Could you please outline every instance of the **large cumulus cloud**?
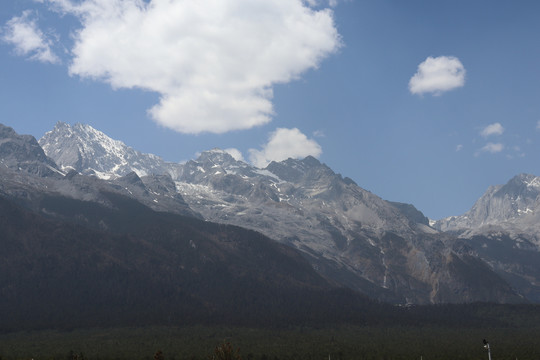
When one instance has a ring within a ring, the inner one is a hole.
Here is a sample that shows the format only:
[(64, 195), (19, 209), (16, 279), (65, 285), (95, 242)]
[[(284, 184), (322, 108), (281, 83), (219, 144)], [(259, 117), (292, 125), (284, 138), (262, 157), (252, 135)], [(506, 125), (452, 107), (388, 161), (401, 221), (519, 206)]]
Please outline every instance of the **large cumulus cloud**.
[(116, 88), (139, 88), (159, 93), (161, 101), (149, 110), (150, 116), (160, 124), (182, 133), (198, 133), (205, 132), (222, 133), (233, 130), (246, 129), (269, 122), (273, 114), (273, 85), (294, 80), (307, 70), (317, 68), (322, 59), (339, 49), (341, 41), (334, 23), (332, 10), (328, 8), (316, 9), (303, 0), (95, 0), (42, 0), (58, 11), (76, 16), (82, 25), (74, 34), (74, 43), (69, 71), (72, 75), (104, 81)]

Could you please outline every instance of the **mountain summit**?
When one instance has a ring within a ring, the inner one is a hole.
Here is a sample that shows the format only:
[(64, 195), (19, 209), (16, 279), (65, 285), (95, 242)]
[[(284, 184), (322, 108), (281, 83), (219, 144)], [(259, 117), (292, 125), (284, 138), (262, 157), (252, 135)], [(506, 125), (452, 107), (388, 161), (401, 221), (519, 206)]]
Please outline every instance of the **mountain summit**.
[(55, 174), (59, 174), (63, 175), (58, 169), (54, 161), (46, 156), (44, 151), (33, 136), (27, 135), (19, 135), (10, 127), (0, 124), (0, 164), (8, 168), (16, 170), (22, 169), (30, 173), (45, 176)]
[[(481, 232), (491, 229), (503, 230), (507, 232), (526, 231), (533, 233), (540, 233), (540, 177), (529, 174), (521, 174), (516, 176), (503, 185), (491, 186), (473, 206), (468, 212), (460, 216), (454, 216), (437, 221), (434, 226), (442, 231), (464, 232), (469, 231)], [(540, 250), (540, 240), (537, 244)]]
[(62, 122), (58, 122), (53, 130), (46, 133), (39, 141), (42, 148), (64, 171), (74, 170), (85, 175), (95, 175), (101, 178), (108, 179), (124, 176), (131, 172), (135, 172), (140, 176), (165, 173), (164, 162), (160, 157), (150, 154), (143, 154), (127, 146), (122, 142), (111, 138), (88, 125), (78, 123), (72, 126)]

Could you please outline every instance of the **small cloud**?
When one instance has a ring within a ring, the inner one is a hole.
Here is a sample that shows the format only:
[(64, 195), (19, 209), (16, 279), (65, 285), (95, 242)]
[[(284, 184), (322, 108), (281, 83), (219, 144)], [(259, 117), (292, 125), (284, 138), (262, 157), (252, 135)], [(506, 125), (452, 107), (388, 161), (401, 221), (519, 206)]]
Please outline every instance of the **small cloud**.
[(60, 59), (51, 51), (52, 41), (46, 37), (44, 33), (38, 28), (36, 19), (31, 18), (35, 15), (32, 11), (28, 10), (23, 12), (20, 17), (14, 17), (6, 23), (1, 40), (6, 43), (13, 45), (15, 48), (15, 53), (20, 56), (28, 56), (29, 60), (34, 60), (46, 63), (60, 63)]
[(444, 92), (460, 87), (464, 86), (465, 80), (465, 68), (458, 58), (449, 56), (442, 56), (438, 57), (429, 57), (419, 65), (416, 74), (409, 80), (409, 89), (412, 94), (418, 94), (431, 93), (434, 95), (439, 95)]
[(268, 143), (263, 146), (262, 150), (250, 149), (250, 160), (253, 165), (260, 168), (264, 168), (272, 161), (281, 161), (290, 158), (303, 158), (310, 155), (318, 158), (322, 152), (321, 146), (316, 141), (309, 139), (297, 128), (289, 129), (283, 128), (279, 128), (270, 134)]
[(485, 127), (480, 133), (480, 135), (484, 137), (488, 137), (494, 135), (502, 135), (505, 129), (503, 127), (500, 123), (494, 123)]
[(479, 155), (479, 153), (489, 153), (493, 154), (498, 153), (504, 150), (504, 144), (500, 143), (487, 143), (484, 147), (480, 149), (478, 153), (475, 155)]
[(538, 120), (536, 125), (536, 129), (539, 130), (540, 130), (540, 120)]
[(458, 144), (456, 147), (456, 152), (458, 152), (462, 150), (463, 149), (463, 145), (462, 144)]
[(226, 152), (234, 158), (235, 160), (244, 162), (245, 161), (242, 154), (238, 149), (234, 148), (224, 149), (225, 153)]
[(322, 138), (326, 137), (326, 135), (323, 130), (317, 130), (313, 132), (313, 136), (315, 137)]

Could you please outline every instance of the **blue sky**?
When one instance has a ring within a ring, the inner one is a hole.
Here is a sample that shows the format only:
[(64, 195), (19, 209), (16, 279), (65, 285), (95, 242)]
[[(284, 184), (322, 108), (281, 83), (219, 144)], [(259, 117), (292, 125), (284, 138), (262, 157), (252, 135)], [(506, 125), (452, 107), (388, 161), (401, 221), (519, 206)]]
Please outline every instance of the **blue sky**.
[(140, 151), (157, 154), (166, 160), (178, 162), (195, 158), (197, 153), (213, 148), (232, 149), (247, 162), (262, 166), (270, 160), (311, 155), (364, 188), (388, 200), (412, 203), (432, 219), (465, 213), (490, 185), (501, 184), (520, 173), (540, 174), (540, 1), (478, 1), (242, 0), (3, 0), (0, 4), (0, 122), (12, 127), (18, 132), (39, 138), (58, 121), (88, 124)]

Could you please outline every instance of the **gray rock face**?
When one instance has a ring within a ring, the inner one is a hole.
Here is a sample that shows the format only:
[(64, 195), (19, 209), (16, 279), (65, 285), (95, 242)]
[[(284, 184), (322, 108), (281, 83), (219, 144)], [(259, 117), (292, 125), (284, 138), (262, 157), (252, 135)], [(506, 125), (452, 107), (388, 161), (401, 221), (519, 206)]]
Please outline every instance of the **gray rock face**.
[[(176, 203), (164, 201), (178, 196), (194, 211), (210, 221), (236, 225), (258, 231), (277, 241), (299, 249), (318, 272), (335, 283), (347, 286), (383, 300), (414, 303), (460, 302), (480, 300), (489, 301), (515, 301), (517, 296), (504, 280), (496, 275), (470, 253), (469, 248), (462, 246), (457, 238), (437, 231), (428, 225), (425, 217), (411, 205), (390, 203), (359, 187), (355, 182), (336, 173), (313, 157), (308, 157), (302, 160), (289, 159), (281, 162), (273, 162), (264, 169), (255, 168), (218, 149), (204, 152), (196, 159), (183, 164), (166, 163), (156, 156), (140, 153), (85, 125), (70, 126), (61, 123), (39, 141), (45, 151), (65, 169), (72, 168), (83, 174), (93, 174), (103, 178), (116, 179), (111, 184), (131, 193), (137, 198), (160, 207), (160, 211), (175, 211)], [(478, 277), (489, 276), (493, 280), (485, 284)]]
[(455, 216), (436, 221), (434, 226), (440, 230), (455, 233), (472, 248), (477, 255), (486, 262), (498, 273), (529, 299), (536, 302), (540, 302), (540, 254), (540, 177), (528, 174), (521, 174), (516, 176), (504, 185), (491, 186), (466, 214)]
[(8, 168), (16, 170), (22, 170), (40, 176), (51, 176), (55, 174), (62, 175), (53, 160), (47, 157), (35, 138), (29, 135), (19, 135), (10, 127), (0, 124), (0, 164)]
[(537, 236), (540, 232), (540, 177), (528, 174), (520, 174), (511, 179), (506, 185), (491, 186), (486, 192), (474, 205), (468, 212), (460, 216), (454, 216), (440, 220), (434, 223), (434, 227), (442, 231), (449, 231), (458, 233), (465, 237), (469, 237), (476, 234), (492, 233), (496, 231), (512, 234), (527, 233), (535, 245), (540, 248), (540, 242)]
[[(330, 168), (311, 157), (301, 160), (290, 159), (278, 163), (274, 162), (264, 169), (250, 168), (245, 164), (231, 168), (217, 166), (223, 155), (214, 150), (189, 163), (190, 171), (176, 181), (177, 188), (192, 208), (209, 220), (237, 225), (259, 231), (276, 240), (293, 246), (302, 251), (318, 271), (337, 282), (385, 300), (416, 303), (468, 301), (493, 298), (509, 300), (514, 296), (509, 286), (500, 279), (483, 288), (468, 286), (463, 283), (481, 274), (470, 269), (472, 262), (462, 260), (470, 254), (453, 250), (456, 239), (438, 232), (426, 225), (426, 219), (411, 205), (389, 203), (333, 172)], [(467, 280), (457, 274), (464, 268), (468, 275)], [(491, 293), (489, 289), (498, 288), (500, 293)], [(240, 176), (237, 168), (243, 169)]]

